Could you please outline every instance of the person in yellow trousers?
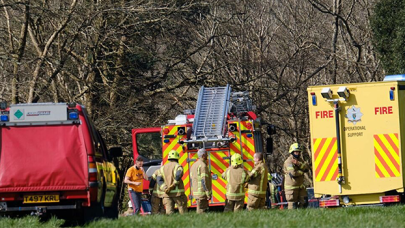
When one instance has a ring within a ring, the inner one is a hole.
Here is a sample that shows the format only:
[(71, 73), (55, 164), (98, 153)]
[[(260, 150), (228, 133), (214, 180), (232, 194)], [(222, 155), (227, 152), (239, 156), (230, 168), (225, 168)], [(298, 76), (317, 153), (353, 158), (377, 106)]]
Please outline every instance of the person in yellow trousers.
[(190, 174), (192, 179), (192, 186), (193, 198), (196, 199), (197, 207), (196, 213), (203, 213), (208, 210), (209, 206), (209, 201), (212, 195), (212, 188), (211, 177), (210, 172), (207, 165), (208, 157), (207, 153), (205, 149), (199, 149), (197, 153), (199, 159), (192, 165)]
[(233, 154), (231, 157), (231, 166), (227, 168), (225, 172), (222, 174), (222, 178), (227, 181), (226, 192), (226, 203), (224, 211), (225, 212), (242, 210), (244, 206), (244, 201), (245, 195), (244, 184), (247, 182), (248, 174), (242, 167), (243, 162), (242, 158), (240, 154)]
[(152, 209), (151, 213), (154, 214), (164, 214), (165, 212), (165, 210), (163, 204), (163, 200), (162, 200), (164, 192), (160, 191), (160, 189), (156, 187), (159, 186), (156, 184), (157, 176), (161, 176), (160, 173), (160, 169), (157, 169), (151, 177), (150, 183), (149, 186), (149, 192), (151, 195), (151, 205)]
[(305, 186), (303, 185), (304, 177), (304, 173), (309, 171), (309, 165), (305, 162), (304, 162), (300, 156), (302, 151), (301, 145), (297, 143), (293, 143), (290, 147), (289, 151), (290, 155), (284, 163), (283, 169), (285, 174), (284, 187), (287, 203), (288, 201), (288, 209), (294, 209), (300, 207), (306, 207), (306, 202), (307, 194)]
[(164, 192), (163, 197), (163, 204), (166, 209), (166, 214), (170, 214), (174, 213), (174, 205), (177, 204), (178, 208), (180, 214), (187, 212), (187, 198), (185, 194), (184, 185), (182, 180), (183, 172), (183, 168), (178, 162), (179, 158), (179, 154), (176, 150), (171, 150), (168, 155), (168, 161), (165, 165), (160, 168), (160, 174), (157, 178), (158, 188)]
[(265, 209), (266, 205), (266, 193), (268, 185), (268, 170), (263, 160), (263, 153), (254, 153), (254, 167), (249, 174), (248, 179), (248, 198), (247, 209), (250, 211), (256, 209)]

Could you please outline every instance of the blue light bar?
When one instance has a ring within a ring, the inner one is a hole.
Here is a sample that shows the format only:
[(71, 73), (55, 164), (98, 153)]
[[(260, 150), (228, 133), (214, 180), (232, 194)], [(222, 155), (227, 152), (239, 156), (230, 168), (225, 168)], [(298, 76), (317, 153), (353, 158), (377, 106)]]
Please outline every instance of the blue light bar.
[(399, 74), (395, 75), (389, 75), (385, 76), (384, 80), (383, 80), (384, 82), (389, 81), (405, 81), (405, 75), (403, 74)]
[(73, 120), (77, 120), (79, 116), (78, 113), (79, 112), (71, 111), (73, 112), (69, 112), (69, 119)]
[(0, 120), (2, 121), (0, 122), (5, 122), (9, 121), (8, 115), (1, 115)]

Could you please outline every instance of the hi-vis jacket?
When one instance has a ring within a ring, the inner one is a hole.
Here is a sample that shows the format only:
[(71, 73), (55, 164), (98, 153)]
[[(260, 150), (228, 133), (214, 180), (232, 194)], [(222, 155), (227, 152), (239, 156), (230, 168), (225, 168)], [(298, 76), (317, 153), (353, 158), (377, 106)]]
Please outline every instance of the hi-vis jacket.
[[(176, 162), (172, 161), (170, 161), (160, 168), (160, 172), (163, 178), (164, 182), (165, 183), (160, 186), (160, 191), (162, 191), (163, 193), (163, 198), (176, 197), (186, 194), (185, 193), (183, 181), (181, 178), (183, 175), (183, 167)], [(171, 191), (167, 194), (163, 192), (172, 185), (174, 185), (174, 186)], [(175, 178), (179, 170), (181, 173), (179, 180), (176, 181)]]
[(256, 196), (261, 198), (266, 196), (266, 191), (268, 186), (267, 181), (268, 183), (268, 170), (264, 163), (261, 161), (259, 161), (252, 170), (249, 174), (248, 189), (248, 194), (251, 195)]
[(248, 176), (247, 172), (240, 166), (235, 167), (231, 166), (226, 169), (226, 171), (222, 174), (222, 178), (224, 179), (228, 182), (226, 188), (227, 186), (227, 189), (226, 196), (228, 200), (235, 201), (243, 200), (245, 196), (244, 185), (246, 183)]
[[(159, 187), (158, 189), (158, 184), (156, 183), (157, 177), (157, 176), (161, 176), (160, 171), (160, 169), (157, 169), (152, 176), (153, 181), (151, 181), (149, 187), (150, 185), (150, 190), (152, 190), (151, 187), (153, 187), (153, 193), (152, 193), (153, 195), (158, 197), (161, 198), (163, 197), (164, 192), (160, 191)], [(151, 186), (152, 182), (154, 183), (154, 186)]]
[(294, 160), (298, 160), (300, 164), (296, 165), (292, 162), (294, 158), (291, 154), (286, 161), (284, 163), (285, 182), (284, 187), (285, 190), (292, 190), (302, 188), (304, 188), (303, 182), (304, 180), (304, 172), (307, 172), (309, 169), (309, 165), (300, 158)]
[(192, 186), (193, 198), (197, 199), (201, 199), (206, 198), (211, 196), (212, 192), (211, 176), (208, 167), (204, 161), (200, 159), (195, 162), (191, 168), (191, 172), (190, 173), (192, 180)]

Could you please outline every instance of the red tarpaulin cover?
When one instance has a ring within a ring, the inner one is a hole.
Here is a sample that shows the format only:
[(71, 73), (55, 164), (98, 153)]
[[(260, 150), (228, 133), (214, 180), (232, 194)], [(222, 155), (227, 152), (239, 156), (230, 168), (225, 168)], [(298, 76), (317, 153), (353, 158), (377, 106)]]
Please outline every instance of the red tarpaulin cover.
[(82, 126), (78, 125), (61, 125), (59, 126), (33, 126), (1, 127), (0, 138), (0, 192), (16, 192), (39, 191), (72, 190), (85, 190), (88, 186), (88, 173), (87, 154), (82, 132)]

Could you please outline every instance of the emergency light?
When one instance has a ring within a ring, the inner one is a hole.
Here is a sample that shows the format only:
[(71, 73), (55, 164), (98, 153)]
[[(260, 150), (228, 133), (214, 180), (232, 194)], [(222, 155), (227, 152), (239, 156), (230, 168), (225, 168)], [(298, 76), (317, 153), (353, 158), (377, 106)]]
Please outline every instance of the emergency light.
[(398, 74), (396, 75), (387, 75), (385, 76), (383, 81), (385, 82), (388, 81), (405, 81), (405, 75), (403, 74)]
[(318, 103), (317, 102), (316, 96), (314, 92), (311, 92), (312, 102), (312, 103), (314, 106)]
[(9, 111), (3, 111), (1, 112), (0, 121), (3, 122), (8, 122), (9, 120)]
[(1, 115), (0, 119), (1, 117), (1, 122), (6, 122), (10, 119), (8, 119), (8, 115)]
[(394, 93), (395, 87), (391, 87), (389, 93), (390, 100), (393, 101), (394, 99)]
[(68, 119), (73, 120), (77, 120), (79, 117), (78, 111), (76, 109), (72, 109), (68, 111)]

